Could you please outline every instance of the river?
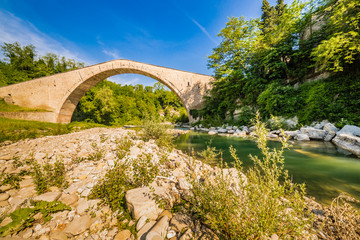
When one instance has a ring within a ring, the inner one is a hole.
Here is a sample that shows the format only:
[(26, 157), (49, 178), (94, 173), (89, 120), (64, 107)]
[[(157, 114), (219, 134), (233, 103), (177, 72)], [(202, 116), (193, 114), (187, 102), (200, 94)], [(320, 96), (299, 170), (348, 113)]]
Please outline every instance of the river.
[[(315, 197), (316, 201), (326, 204), (332, 203), (330, 201), (342, 192), (346, 192), (360, 200), (360, 159), (355, 157), (348, 156), (338, 151), (335, 145), (329, 142), (312, 141), (310, 142), (294, 142), (292, 147), (285, 151), (285, 167), (293, 178), (294, 182), (306, 184), (307, 191), (307, 195)], [(209, 143), (218, 150), (223, 152), (223, 160), (231, 165), (233, 161), (229, 152), (229, 146), (231, 145), (237, 150), (237, 154), (242, 162), (244, 167), (252, 166), (252, 162), (248, 154), (259, 155), (260, 151), (257, 147), (255, 142), (249, 138), (245, 138), (230, 136), (209, 135), (206, 133), (202, 133), (190, 131), (189, 133), (181, 135), (175, 141), (176, 147), (184, 152), (191, 153), (193, 148), (195, 152), (199, 152), (205, 149)], [(281, 147), (281, 143), (274, 141), (269, 141), (270, 148)]]

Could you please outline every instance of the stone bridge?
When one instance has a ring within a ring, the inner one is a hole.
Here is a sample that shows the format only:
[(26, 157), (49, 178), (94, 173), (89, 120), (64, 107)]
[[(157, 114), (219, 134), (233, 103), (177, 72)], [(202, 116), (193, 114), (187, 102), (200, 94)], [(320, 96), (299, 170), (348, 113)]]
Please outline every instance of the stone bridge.
[(45, 110), (46, 111), (0, 113), (0, 116), (12, 118), (61, 123), (69, 123), (76, 106), (85, 93), (101, 81), (107, 78), (115, 75), (128, 73), (145, 75), (158, 81), (164, 84), (178, 96), (186, 109), (191, 123), (193, 120), (189, 113), (191, 109), (198, 109), (202, 107), (204, 95), (211, 86), (210, 82), (213, 78), (210, 76), (177, 70), (128, 60), (114, 60), (66, 72), (40, 78), (0, 88), (0, 98), (3, 98), (9, 104), (14, 104), (18, 106)]

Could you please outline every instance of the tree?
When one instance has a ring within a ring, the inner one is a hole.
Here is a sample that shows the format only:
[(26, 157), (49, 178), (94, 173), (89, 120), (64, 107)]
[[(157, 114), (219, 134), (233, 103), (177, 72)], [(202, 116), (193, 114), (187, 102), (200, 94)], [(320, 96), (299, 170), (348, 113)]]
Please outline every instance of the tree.
[(360, 2), (352, 0), (326, 0), (322, 3), (326, 6), (316, 13), (325, 23), (322, 29), (326, 33), (327, 39), (324, 40), (313, 50), (312, 55), (318, 67), (322, 70), (327, 70), (336, 72), (343, 71), (345, 66), (355, 63), (360, 63)]

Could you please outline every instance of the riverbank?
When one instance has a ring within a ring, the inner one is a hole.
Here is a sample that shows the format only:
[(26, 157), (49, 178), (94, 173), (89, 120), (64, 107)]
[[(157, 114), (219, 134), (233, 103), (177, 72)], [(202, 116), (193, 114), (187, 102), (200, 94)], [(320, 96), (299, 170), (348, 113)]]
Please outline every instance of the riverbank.
[[(221, 234), (213, 224), (196, 217), (193, 202), (198, 193), (194, 189), (201, 190), (200, 186), (212, 186), (220, 191), (223, 176), (227, 184), (222, 190), (231, 191), (222, 197), (227, 198), (231, 192), (236, 193), (245, 183), (250, 184), (243, 174), (235, 169), (223, 169), (210, 166), (187, 155), (176, 149), (165, 150), (153, 141), (142, 141), (140, 133), (133, 130), (125, 129), (94, 128), (74, 133), (20, 141), (0, 148), (0, 169), (3, 174), (0, 198), (0, 209), (1, 215), (0, 234), (32, 239), (165, 239), (218, 239)], [(332, 217), (333, 210), (306, 198), (306, 212), (313, 213), (311, 220), (315, 227), (306, 227), (300, 238), (312, 239), (322, 235), (327, 236), (328, 232), (319, 230), (321, 223), (330, 228), (328, 221)], [(41, 175), (29, 173), (34, 170), (34, 164), (45, 174), (50, 165), (54, 167), (57, 178), (62, 180), (58, 186), (49, 186), (46, 193), (38, 193)], [(105, 190), (98, 192), (99, 189), (107, 189), (107, 182), (119, 187), (122, 180), (130, 181), (132, 188), (116, 195), (124, 204), (117, 205), (115, 200), (108, 202), (114, 192), (107, 192), (106, 198), (99, 197)], [(33, 201), (46, 201), (50, 203), (63, 204), (51, 209), (45, 204), (46, 214), (35, 207)], [(282, 199), (280, 206), (285, 205), (281, 215), (291, 222), (293, 214), (287, 206), (286, 199)], [(226, 217), (227, 212), (223, 212), (215, 202), (208, 199), (208, 203), (212, 210), (217, 210)], [(17, 223), (8, 214), (27, 208), (19, 216), (21, 221)], [(282, 238), (281, 233), (274, 232), (268, 236), (274, 239)], [(304, 221), (308, 221), (309, 216), (303, 215)], [(126, 178), (121, 178), (120, 170)], [(200, 185), (207, 182), (211, 185)], [(227, 214), (235, 214), (235, 211)], [(122, 210), (117, 207), (123, 206)]]
[[(360, 158), (360, 127), (352, 125), (345, 125), (343, 128), (339, 129), (333, 124), (325, 120), (319, 123), (314, 123), (310, 126), (305, 126), (293, 131), (282, 131), (279, 129), (271, 131), (269, 129), (268, 138), (274, 140), (280, 139), (283, 135), (287, 136), (289, 140), (302, 141), (309, 141), (313, 140), (318, 141), (332, 142), (338, 147), (343, 154), (347, 155), (351, 155), (351, 154)], [(191, 130), (206, 132), (211, 135), (219, 134), (222, 135), (229, 135), (243, 137), (256, 137), (255, 128), (254, 127), (240, 126), (241, 127), (233, 126), (227, 126), (206, 128), (201, 125), (188, 128)]]

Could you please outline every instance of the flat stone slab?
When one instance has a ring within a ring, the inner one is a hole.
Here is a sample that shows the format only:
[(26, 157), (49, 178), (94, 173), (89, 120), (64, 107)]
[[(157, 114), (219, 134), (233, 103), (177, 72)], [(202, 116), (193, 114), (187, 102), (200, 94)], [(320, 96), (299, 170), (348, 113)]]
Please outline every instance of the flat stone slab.
[(41, 195), (37, 196), (32, 199), (35, 201), (45, 201), (49, 202), (56, 201), (61, 197), (62, 193), (60, 192), (49, 192), (45, 193)]
[(68, 224), (64, 230), (65, 233), (70, 235), (75, 236), (80, 234), (86, 231), (90, 226), (92, 222), (91, 219), (91, 217), (87, 215), (85, 215), (78, 218), (75, 218), (73, 221)]

